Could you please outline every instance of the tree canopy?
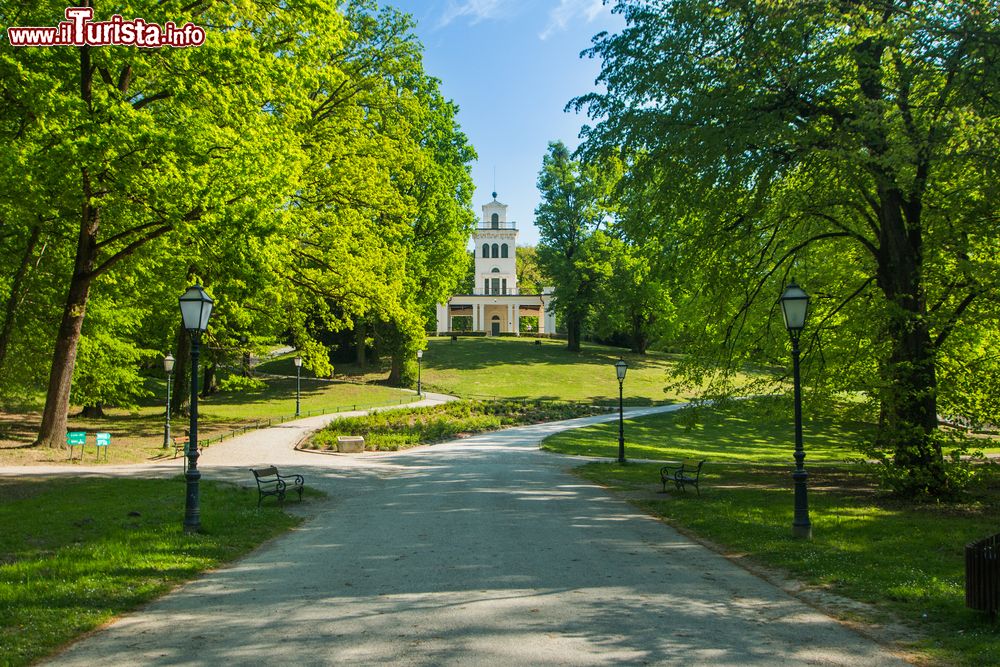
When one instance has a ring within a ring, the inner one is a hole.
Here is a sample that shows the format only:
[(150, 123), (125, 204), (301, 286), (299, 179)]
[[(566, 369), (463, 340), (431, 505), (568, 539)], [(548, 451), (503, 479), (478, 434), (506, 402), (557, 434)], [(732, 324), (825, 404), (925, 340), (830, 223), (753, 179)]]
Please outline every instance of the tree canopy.
[(571, 104), (598, 122), (585, 130), (581, 154), (586, 162), (616, 156), (627, 165), (619, 192), (626, 201), (642, 196), (647, 214), (624, 219), (631, 235), (657, 239), (681, 278), (678, 307), (693, 328), (688, 339), (706, 363), (734, 366), (756, 358), (782, 359), (785, 344), (775, 300), (792, 276), (815, 297), (805, 343), (806, 376), (816, 390), (862, 392), (878, 404), (880, 430), (873, 449), (895, 470), (894, 486), (905, 493), (946, 493), (949, 488), (937, 426), (940, 412), (995, 422), (996, 357), (988, 348), (997, 331), (998, 180), (998, 4), (988, 0), (843, 2), (816, 0), (798, 3), (697, 0), (620, 0), (614, 8), (627, 22), (621, 33), (598, 35), (587, 55), (601, 59), (603, 91), (583, 95)]
[[(0, 129), (6, 149), (0, 153), (0, 301), (0, 403), (31, 395), (49, 376), (40, 443), (61, 447), (69, 404), (130, 405), (138, 396), (135, 370), (173, 348), (178, 380), (184, 379), (187, 340), (180, 328), (177, 298), (192, 282), (201, 282), (217, 301), (207, 337), (209, 372), (225, 357), (280, 340), (296, 345), (316, 372), (332, 371), (322, 334), (367, 323), (380, 328), (395, 369), (422, 340), (425, 305), (450, 291), (461, 277), (471, 215), (469, 163), (476, 156), (455, 121), (456, 109), (425, 71), (410, 17), (367, 0), (172, 4), (147, 0), (120, 7), (97, 5), (95, 21), (123, 12), (155, 22), (194, 23), (207, 29), (204, 45), (183, 49), (143, 49), (115, 46), (0, 49)], [(3, 25), (55, 25), (66, 6), (55, 2), (25, 3), (0, 0)]]

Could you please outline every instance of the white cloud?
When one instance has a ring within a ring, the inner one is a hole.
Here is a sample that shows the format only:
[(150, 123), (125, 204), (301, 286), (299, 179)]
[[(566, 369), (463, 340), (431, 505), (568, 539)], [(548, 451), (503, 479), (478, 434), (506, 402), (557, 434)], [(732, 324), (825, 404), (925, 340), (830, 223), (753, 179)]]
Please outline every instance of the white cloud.
[(549, 21), (547, 26), (539, 35), (540, 39), (545, 40), (555, 33), (566, 29), (570, 22), (581, 17), (589, 24), (604, 12), (608, 11), (604, 4), (603, 0), (559, 0), (558, 5), (549, 12)]
[(510, 0), (449, 0), (448, 4), (444, 11), (438, 24), (439, 27), (443, 27), (462, 17), (468, 17), (471, 24), (475, 24), (485, 20), (501, 18), (513, 9), (515, 3)]

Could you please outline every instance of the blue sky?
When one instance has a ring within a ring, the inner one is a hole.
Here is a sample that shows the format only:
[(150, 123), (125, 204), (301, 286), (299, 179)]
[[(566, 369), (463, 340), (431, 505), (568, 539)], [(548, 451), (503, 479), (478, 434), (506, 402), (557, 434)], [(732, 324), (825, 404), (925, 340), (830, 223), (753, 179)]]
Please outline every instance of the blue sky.
[(539, 196), (535, 183), (549, 140), (561, 140), (574, 149), (580, 127), (586, 122), (585, 116), (563, 111), (569, 99), (592, 90), (600, 67), (597, 61), (579, 57), (579, 53), (590, 45), (591, 37), (602, 30), (617, 31), (624, 23), (600, 0), (382, 0), (412, 15), (417, 21), (416, 31), (425, 47), (425, 71), (441, 80), (443, 94), (459, 105), (459, 122), (480, 157), (471, 170), (477, 188), (473, 204), (478, 218), (493, 189), (494, 166), (498, 199), (509, 205), (508, 218), (518, 222), (520, 245), (534, 245), (539, 239), (532, 223)]

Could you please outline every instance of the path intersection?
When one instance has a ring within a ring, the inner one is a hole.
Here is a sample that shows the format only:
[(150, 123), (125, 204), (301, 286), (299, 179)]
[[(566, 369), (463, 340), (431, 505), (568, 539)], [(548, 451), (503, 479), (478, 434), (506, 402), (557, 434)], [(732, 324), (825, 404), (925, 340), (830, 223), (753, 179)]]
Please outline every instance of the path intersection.
[[(885, 649), (615, 497), (567, 472), (578, 460), (538, 450), (539, 441), (551, 433), (617, 418), (610, 415), (508, 429), (396, 454), (326, 455), (295, 450), (295, 444), (332, 417), (315, 417), (253, 432), (206, 450), (198, 463), (204, 478), (251, 483), (248, 468), (263, 462), (306, 475), (307, 485), (326, 491), (328, 498), (304, 503), (309, 519), (298, 528), (227, 567), (213, 571), (88, 636), (44, 664), (59, 665), (211, 665), (273, 662), (308, 665), (661, 665), (906, 665)], [(129, 466), (6, 468), (0, 474), (82, 474), (177, 475), (181, 459), (173, 463)], [(630, 418), (678, 407), (670, 406), (628, 410)], [(428, 404), (448, 398), (428, 394)]]

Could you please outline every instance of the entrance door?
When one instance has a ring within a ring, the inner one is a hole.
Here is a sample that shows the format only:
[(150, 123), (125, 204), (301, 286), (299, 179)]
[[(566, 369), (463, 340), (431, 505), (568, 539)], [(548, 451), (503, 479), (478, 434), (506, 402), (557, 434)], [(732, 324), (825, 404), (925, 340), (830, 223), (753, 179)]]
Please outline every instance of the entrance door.
[(491, 334), (494, 336), (498, 336), (500, 333), (500, 325), (499, 316), (494, 315), (491, 322)]

